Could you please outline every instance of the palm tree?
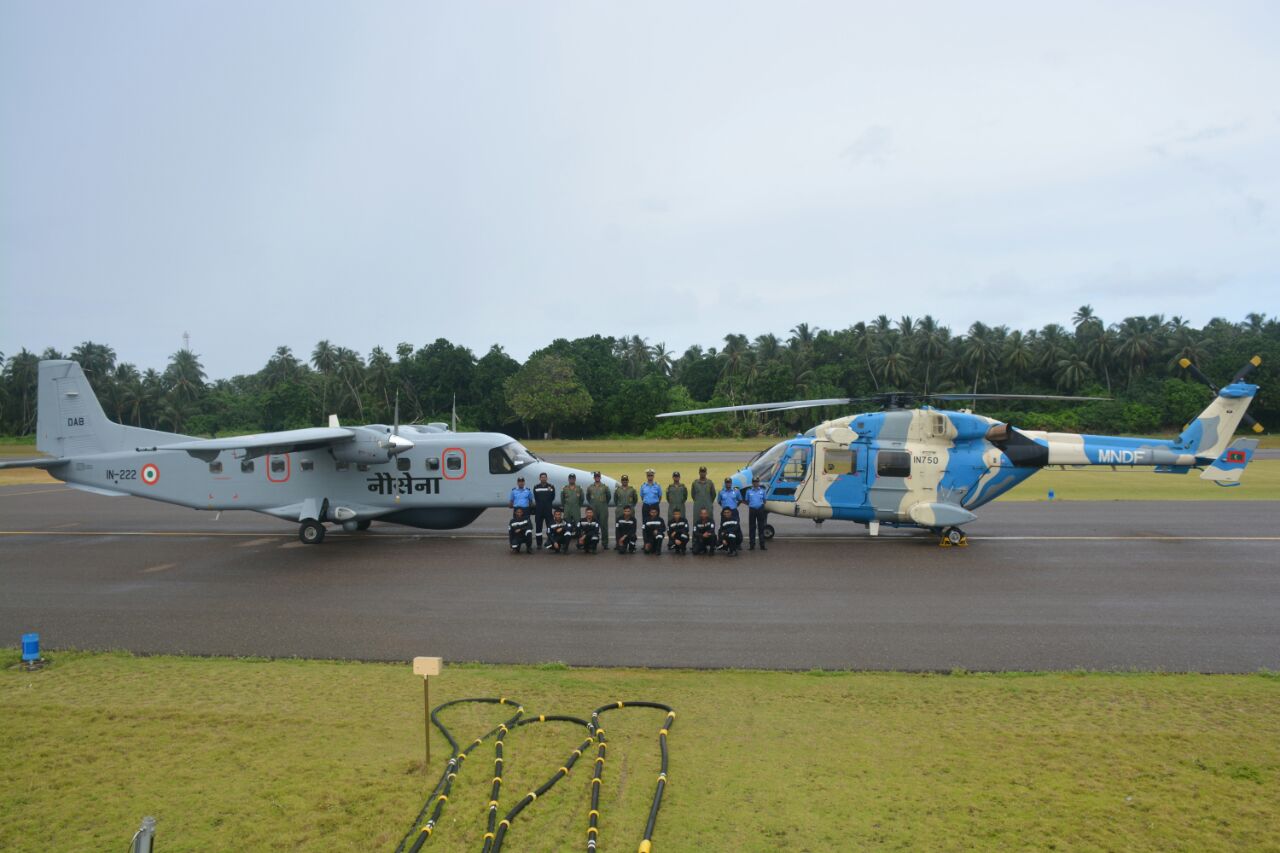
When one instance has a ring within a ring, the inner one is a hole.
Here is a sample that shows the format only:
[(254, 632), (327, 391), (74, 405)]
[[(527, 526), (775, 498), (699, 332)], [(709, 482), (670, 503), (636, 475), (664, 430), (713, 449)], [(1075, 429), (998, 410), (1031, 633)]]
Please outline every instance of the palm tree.
[(970, 328), (966, 336), (962, 341), (960, 366), (969, 372), (973, 379), (972, 392), (977, 393), (982, 376), (998, 363), (1001, 350), (994, 331), (981, 322), (975, 322)]
[(901, 338), (895, 335), (887, 338), (883, 341), (878, 353), (873, 359), (874, 369), (879, 372), (886, 386), (892, 388), (902, 388), (908, 382), (912, 363), (912, 359)]
[(1078, 331), (1080, 327), (1087, 324), (1099, 322), (1092, 307), (1086, 304), (1079, 307), (1074, 313), (1072, 319), (1073, 325)]
[(626, 340), (625, 347), (626, 358), (631, 378), (640, 378), (643, 374), (651, 359), (652, 349), (645, 338), (634, 334), (630, 339)]
[(1029, 338), (1020, 331), (1014, 330), (1006, 339), (1001, 357), (1001, 361), (1010, 372), (1014, 381), (1023, 378), (1037, 360)]
[(1069, 393), (1074, 392), (1088, 380), (1090, 373), (1089, 363), (1079, 356), (1073, 354), (1060, 359), (1056, 365), (1054, 374), (1056, 387)]
[(260, 374), (265, 385), (269, 388), (274, 388), (297, 381), (302, 371), (302, 365), (294, 355), (288, 346), (279, 346), (275, 351)]
[(325, 338), (316, 344), (311, 355), (311, 364), (319, 372), (321, 380), (321, 390), (322, 414), (328, 414), (327, 394), (331, 378), (337, 366), (337, 349)]
[(726, 379), (731, 403), (736, 403), (737, 379), (745, 364), (746, 355), (749, 351), (749, 346), (745, 335), (731, 333), (724, 337), (725, 345), (720, 355), (724, 365), (720, 374)]
[(8, 359), (5, 365), (4, 372), (9, 386), (20, 400), (15, 432), (25, 435), (34, 429), (36, 416), (35, 405), (37, 394), (39, 367), (39, 357), (23, 348), (17, 354)]
[(115, 350), (108, 345), (85, 341), (72, 350), (71, 358), (79, 363), (92, 382), (105, 383), (115, 366), (116, 356)]
[(184, 400), (192, 401), (203, 392), (206, 376), (197, 355), (186, 349), (182, 349), (172, 355), (164, 376), (168, 388)]
[(781, 350), (781, 342), (777, 335), (770, 333), (766, 333), (756, 337), (753, 343), (753, 347), (759, 357), (766, 362), (771, 362), (777, 358)]
[(361, 391), (365, 382), (365, 374), (363, 361), (358, 353), (345, 347), (337, 347), (334, 354), (336, 374), (340, 382), (344, 385), (350, 401), (354, 403), (360, 420), (364, 421), (364, 409)]
[(914, 337), (916, 348), (915, 357), (924, 363), (925, 368), (923, 392), (928, 393), (931, 387), (931, 376), (934, 365), (947, 352), (947, 344), (950, 334), (948, 328), (939, 326), (932, 316), (926, 314), (917, 324)]
[(369, 387), (382, 402), (384, 411), (392, 411), (391, 388), (394, 384), (394, 365), (389, 354), (380, 346), (375, 346), (371, 351), (367, 365), (367, 378)]
[(790, 333), (789, 344), (792, 348), (797, 349), (803, 352), (808, 352), (812, 348), (815, 332), (806, 322), (802, 322), (791, 328)]
[(651, 350), (652, 358), (652, 365), (656, 372), (665, 377), (670, 376), (674, 367), (671, 351), (667, 349), (664, 342), (659, 342), (653, 346)]
[(1152, 330), (1149, 318), (1131, 317), (1123, 321), (1118, 331), (1115, 355), (1126, 364), (1128, 373), (1128, 383), (1132, 386), (1133, 379), (1144, 372), (1150, 358), (1157, 348), (1157, 342)]

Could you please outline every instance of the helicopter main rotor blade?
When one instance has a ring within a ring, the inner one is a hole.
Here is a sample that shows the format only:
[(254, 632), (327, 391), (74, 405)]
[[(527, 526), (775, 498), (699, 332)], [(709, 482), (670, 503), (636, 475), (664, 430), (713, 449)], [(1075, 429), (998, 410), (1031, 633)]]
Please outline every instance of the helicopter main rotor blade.
[(853, 402), (854, 398), (829, 398), (814, 400), (775, 402), (721, 407), (715, 407), (657, 414), (659, 418), (691, 415), (751, 411), (774, 411), (834, 405), (846, 405)]
[(921, 395), (936, 400), (1033, 400), (1058, 401), (1107, 401), (1113, 399), (1108, 397), (1057, 395), (1018, 394), (984, 393), (947, 393), (943, 394), (937, 394)]

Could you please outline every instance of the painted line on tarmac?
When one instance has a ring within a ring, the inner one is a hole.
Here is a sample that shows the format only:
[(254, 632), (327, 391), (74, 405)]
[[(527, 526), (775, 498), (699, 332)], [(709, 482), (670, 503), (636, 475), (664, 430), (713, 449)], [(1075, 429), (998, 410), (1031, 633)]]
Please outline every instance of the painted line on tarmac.
[(5, 497), (29, 495), (45, 493), (58, 492), (66, 491), (66, 487), (59, 487), (57, 488), (51, 488), (18, 492), (0, 492), (0, 497)]
[[(1280, 536), (1160, 535), (1094, 535), (1084, 536), (1062, 535), (969, 536), (970, 541), (1001, 542), (1005, 541), (1098, 542), (1131, 541), (1175, 542), (1196, 541), (1221, 542), (1280, 542)], [(44, 529), (46, 530), (0, 530), (0, 536), (31, 536), (62, 537), (71, 536), (121, 538), (132, 537), (197, 538), (215, 537), (236, 538), (252, 537), (263, 541), (243, 543), (242, 547), (273, 542), (282, 538), (293, 539), (294, 533), (170, 531), (77, 531)], [(803, 542), (886, 542), (927, 541), (930, 537), (922, 535), (853, 536), (829, 535), (775, 537), (780, 541)], [(396, 539), (412, 540), (431, 539), (459, 539), (490, 540), (503, 538), (501, 533), (432, 534), (426, 533), (376, 533), (366, 537), (340, 537), (339, 541), (348, 541)]]

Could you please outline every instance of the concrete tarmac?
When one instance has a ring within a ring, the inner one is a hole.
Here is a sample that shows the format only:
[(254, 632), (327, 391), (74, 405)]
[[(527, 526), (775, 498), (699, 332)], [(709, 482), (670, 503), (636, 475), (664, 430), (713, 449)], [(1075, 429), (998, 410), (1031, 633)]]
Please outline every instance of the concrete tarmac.
[(302, 546), (292, 525), (244, 512), (214, 515), (131, 498), (101, 498), (54, 485), (0, 488), (0, 637), (38, 630), (46, 646), (219, 654), (403, 660), (419, 654), (493, 662), (563, 661), (577, 665), (947, 670), (1130, 669), (1241, 671), (1280, 667), (1280, 505), (1270, 502), (1005, 503), (986, 507), (970, 528), (970, 547), (942, 549), (931, 535), (898, 531), (873, 539), (859, 526), (772, 517), (779, 535), (769, 549), (730, 557), (510, 554), (501, 535), (506, 512), (495, 509), (460, 531), (430, 532), (377, 524), (366, 534), (331, 533), (322, 546)]

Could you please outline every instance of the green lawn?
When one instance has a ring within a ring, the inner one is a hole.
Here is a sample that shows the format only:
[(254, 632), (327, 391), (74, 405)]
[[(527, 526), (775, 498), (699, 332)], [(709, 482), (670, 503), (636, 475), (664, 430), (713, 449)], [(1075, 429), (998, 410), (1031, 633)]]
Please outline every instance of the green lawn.
[[(657, 851), (908, 849), (1280, 850), (1280, 679), (1272, 675), (1221, 676), (1133, 674), (940, 675), (573, 669), (450, 665), (432, 684), (433, 702), (464, 696), (511, 695), (530, 713), (586, 714), (613, 699), (659, 699), (676, 707), (668, 790), (653, 842)], [(14, 670), (16, 651), (0, 654), (0, 850), (121, 851), (143, 814), (158, 817), (158, 851), (282, 850), (392, 851), (448, 756), (443, 739), (434, 741), (432, 774), (421, 775), (421, 687), (407, 665), (134, 657), (121, 654), (53, 653), (53, 668), (33, 675)], [(602, 852), (636, 850), (657, 772), (658, 711), (623, 711), (605, 716), (611, 746), (602, 791)], [(580, 850), (584, 843), (591, 762), (585, 761), (513, 823), (509, 850)], [(503, 811), (558, 768), (583, 735), (565, 723), (518, 728), (508, 738)], [(487, 743), (464, 765), (429, 850), (472, 850), (480, 846), (493, 751)], [(460, 711), (449, 719), (461, 739), (476, 738), (504, 716), (493, 708)]]

